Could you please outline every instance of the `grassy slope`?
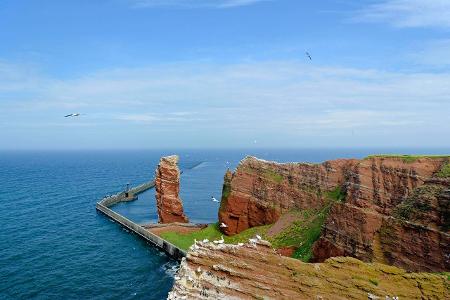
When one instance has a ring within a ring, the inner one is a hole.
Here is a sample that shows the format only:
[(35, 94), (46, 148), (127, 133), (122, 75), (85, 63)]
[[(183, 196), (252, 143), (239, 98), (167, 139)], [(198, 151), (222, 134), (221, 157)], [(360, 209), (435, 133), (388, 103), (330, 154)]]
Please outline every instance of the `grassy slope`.
[(333, 203), (342, 201), (345, 199), (345, 195), (339, 186), (337, 188), (331, 191), (327, 192), (327, 198), (329, 199), (329, 203), (321, 210), (302, 210), (303, 218), (300, 218), (285, 230), (269, 240), (271, 241), (274, 247), (278, 248), (290, 246), (296, 247), (297, 249), (293, 255), (293, 257), (308, 263), (312, 257), (312, 247), (314, 243), (320, 236), (322, 229), (322, 227), (327, 217)]
[(276, 248), (289, 247), (293, 247), (297, 248), (293, 256), (293, 257), (301, 260), (307, 262), (312, 258), (312, 244), (320, 237), (322, 226), (329, 211), (330, 205), (329, 205), (320, 211), (312, 210), (305, 210), (298, 212), (304, 216), (301, 216), (287, 228), (275, 236), (268, 239), (272, 244)]
[[(187, 234), (182, 234), (174, 232), (166, 232), (161, 234), (161, 237), (181, 248), (187, 250), (194, 243), (194, 239), (200, 241), (204, 239), (208, 239), (210, 241), (217, 240), (221, 239), (222, 234), (219, 229), (218, 223), (214, 223), (203, 229), (196, 232), (191, 233)], [(272, 225), (266, 225), (262, 226), (250, 228), (236, 235), (228, 237), (229, 236), (224, 236), (225, 243), (234, 244), (241, 242), (248, 242), (248, 239), (253, 237), (258, 234), (265, 237), (268, 229)]]
[(450, 162), (446, 163), (436, 175), (438, 177), (442, 178), (446, 178), (450, 177), (450, 163), (448, 163)]

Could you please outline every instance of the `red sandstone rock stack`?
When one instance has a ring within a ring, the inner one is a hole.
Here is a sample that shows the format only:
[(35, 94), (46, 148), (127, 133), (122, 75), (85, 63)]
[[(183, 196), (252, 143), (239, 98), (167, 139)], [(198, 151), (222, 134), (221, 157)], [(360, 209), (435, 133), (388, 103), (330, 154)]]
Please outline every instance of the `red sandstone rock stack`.
[(182, 202), (179, 196), (180, 173), (177, 165), (179, 158), (175, 155), (162, 157), (155, 173), (155, 183), (157, 207), (158, 209), (159, 223), (171, 223), (175, 222), (188, 223), (188, 219), (184, 214)]
[(396, 265), (411, 271), (445, 271), (450, 269), (450, 178), (436, 178), (436, 174), (448, 162), (449, 158), (420, 158), (410, 161), (397, 157), (372, 157), (361, 160), (334, 160), (318, 164), (292, 163), (280, 164), (247, 157), (239, 165), (233, 174), (227, 173), (225, 177), (221, 205), (219, 212), (219, 221), (224, 223), (229, 227), (222, 229), (226, 235), (233, 235), (251, 227), (275, 223), (281, 215), (293, 209), (319, 209), (327, 204), (326, 194), (339, 187), (345, 194), (345, 201), (334, 203), (323, 228), (321, 236), (314, 246), (314, 261), (322, 261), (333, 256), (352, 256), (365, 261), (373, 261)]

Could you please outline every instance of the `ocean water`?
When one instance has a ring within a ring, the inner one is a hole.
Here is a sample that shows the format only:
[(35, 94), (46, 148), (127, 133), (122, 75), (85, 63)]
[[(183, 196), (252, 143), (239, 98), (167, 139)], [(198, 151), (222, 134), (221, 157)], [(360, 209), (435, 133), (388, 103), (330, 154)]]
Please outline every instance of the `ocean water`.
[[(174, 154), (180, 155), (181, 183), (181, 193), (186, 213), (191, 221), (204, 223), (217, 221), (218, 204), (211, 201), (211, 195), (220, 199), (223, 177), (227, 168), (233, 169), (245, 155), (254, 155), (265, 159), (283, 162), (292, 161), (306, 161), (315, 162), (342, 157), (360, 158), (373, 153), (408, 153), (408, 149), (355, 149), (273, 150), (248, 149), (244, 150), (169, 150), (115, 151), (44, 151), (0, 152), (0, 299), (165, 299), (173, 283), (173, 276), (178, 263), (134, 235), (127, 232), (95, 210), (95, 203), (105, 195), (122, 191), (127, 182), (136, 185), (152, 179), (160, 156)], [(115, 205), (114, 210), (139, 223), (157, 221), (154, 190), (150, 190), (140, 195), (137, 201)], [(435, 154), (450, 153), (450, 149), (413, 150), (413, 152)]]

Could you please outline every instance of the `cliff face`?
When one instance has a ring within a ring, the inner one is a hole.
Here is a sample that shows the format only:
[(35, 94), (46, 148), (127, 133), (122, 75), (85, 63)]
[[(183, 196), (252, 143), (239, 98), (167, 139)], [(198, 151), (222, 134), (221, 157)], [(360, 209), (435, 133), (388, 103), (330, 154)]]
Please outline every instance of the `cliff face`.
[(351, 256), (367, 261), (374, 261), (396, 265), (411, 271), (444, 271), (450, 269), (450, 239), (448, 223), (449, 213), (449, 180), (433, 178), (446, 162), (442, 159), (421, 158), (411, 162), (405, 162), (401, 159), (377, 157), (360, 161), (349, 170), (346, 183), (347, 191), (346, 202), (334, 204), (324, 226), (321, 236), (314, 246), (314, 261), (323, 261), (329, 257), (338, 255)]
[(335, 189), (343, 194), (338, 196), (344, 201), (332, 201), (331, 209), (323, 227), (320, 237), (313, 247), (314, 260), (319, 262), (333, 256), (352, 256), (365, 261), (375, 261), (397, 265), (412, 271), (441, 271), (450, 269), (450, 240), (449, 229), (450, 201), (449, 180), (445, 175), (438, 178), (437, 174), (448, 164), (448, 158), (420, 158), (409, 160), (400, 157), (373, 157), (361, 160), (336, 160), (318, 164), (279, 164), (260, 160), (250, 157), (242, 161), (234, 174), (227, 173), (219, 216), (220, 221), (229, 226), (223, 231), (227, 234), (234, 234), (253, 226), (275, 223), (282, 214), (292, 209), (307, 209), (324, 207), (330, 200), (329, 196)]
[(156, 199), (159, 219), (159, 223), (171, 223), (176, 222), (187, 223), (188, 219), (184, 214), (182, 202), (179, 196), (179, 191), (180, 173), (177, 165), (179, 156), (173, 155), (174, 156), (162, 157), (155, 173), (155, 179)]
[(239, 165), (234, 174), (229, 172), (225, 175), (221, 206), (219, 212), (219, 220), (229, 226), (223, 230), (228, 235), (236, 234), (251, 227), (275, 223), (281, 215), (292, 209), (321, 209), (327, 202), (326, 193), (344, 184), (344, 171), (352, 166), (353, 160), (338, 160), (326, 162), (322, 164), (290, 163), (282, 164), (260, 160), (253, 157), (246, 157)]
[(442, 275), (419, 273), (407, 273), (399, 268), (378, 264), (367, 264), (353, 258), (332, 258), (323, 263), (310, 264), (278, 255), (266, 241), (259, 241), (254, 244), (236, 245), (229, 245), (198, 242), (188, 254), (175, 277), (175, 283), (172, 290), (169, 294), (168, 299), (369, 299), (393, 299), (394, 295), (400, 299), (448, 299), (450, 295), (446, 277)]

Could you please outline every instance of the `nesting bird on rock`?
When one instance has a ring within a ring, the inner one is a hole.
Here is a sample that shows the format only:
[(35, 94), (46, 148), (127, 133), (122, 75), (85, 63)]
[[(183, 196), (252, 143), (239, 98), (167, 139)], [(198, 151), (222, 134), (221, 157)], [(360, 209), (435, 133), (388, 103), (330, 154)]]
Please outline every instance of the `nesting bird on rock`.
[(222, 235), (220, 240), (214, 240), (213, 242), (216, 244), (223, 244), (224, 243), (224, 239)]
[(224, 223), (222, 222), (220, 225), (221, 228), (227, 228), (228, 226)]

